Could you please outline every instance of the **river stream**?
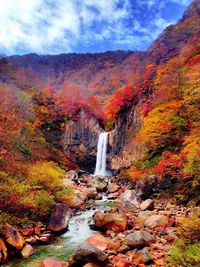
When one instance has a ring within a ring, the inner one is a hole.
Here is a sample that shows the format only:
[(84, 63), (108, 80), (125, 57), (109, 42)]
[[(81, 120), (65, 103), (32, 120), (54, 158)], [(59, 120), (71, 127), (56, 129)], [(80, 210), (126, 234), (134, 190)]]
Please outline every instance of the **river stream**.
[(51, 258), (59, 260), (67, 260), (71, 256), (73, 252), (86, 238), (90, 236), (95, 232), (89, 226), (88, 222), (92, 217), (95, 211), (100, 210), (98, 211), (103, 211), (107, 209), (107, 199), (104, 195), (102, 200), (92, 201), (90, 203), (90, 209), (82, 212), (78, 212), (71, 218), (69, 226), (68, 231), (58, 237), (58, 241), (55, 243), (45, 245), (35, 246), (34, 249), (34, 254), (27, 259), (16, 259), (7, 263), (2, 266), (6, 267), (39, 267), (41, 260), (47, 258)]

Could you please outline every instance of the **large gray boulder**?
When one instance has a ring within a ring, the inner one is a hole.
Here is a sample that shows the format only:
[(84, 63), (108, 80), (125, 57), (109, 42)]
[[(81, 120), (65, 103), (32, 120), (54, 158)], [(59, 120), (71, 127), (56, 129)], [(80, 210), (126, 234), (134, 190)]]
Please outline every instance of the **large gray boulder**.
[(71, 214), (71, 212), (69, 208), (66, 204), (58, 203), (54, 208), (47, 222), (47, 229), (52, 231), (55, 232), (59, 232), (67, 229), (68, 227)]
[(153, 236), (148, 232), (143, 230), (138, 230), (140, 231), (136, 231), (126, 236), (125, 241), (126, 245), (131, 248), (141, 248), (146, 246), (153, 240)]
[(100, 249), (93, 245), (86, 242), (85, 242), (76, 249), (72, 259), (72, 261), (70, 264), (70, 266), (84, 266), (82, 265), (88, 262), (103, 262), (107, 259), (107, 255)]

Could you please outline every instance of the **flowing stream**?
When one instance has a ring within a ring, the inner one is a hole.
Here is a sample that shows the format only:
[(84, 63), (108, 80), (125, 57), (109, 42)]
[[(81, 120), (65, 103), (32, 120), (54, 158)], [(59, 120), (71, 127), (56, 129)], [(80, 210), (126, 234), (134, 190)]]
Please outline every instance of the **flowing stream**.
[(88, 222), (92, 217), (95, 211), (99, 210), (102, 211), (107, 209), (107, 198), (104, 196), (102, 200), (91, 201), (90, 203), (91, 209), (81, 212), (79, 212), (72, 217), (70, 221), (69, 228), (67, 232), (58, 237), (58, 241), (55, 243), (45, 245), (35, 246), (34, 254), (27, 259), (16, 259), (3, 265), (3, 266), (8, 267), (38, 267), (42, 259), (49, 258), (53, 258), (59, 260), (67, 260), (71, 256), (73, 252), (85, 239), (91, 235), (97, 232), (90, 229)]
[(96, 175), (109, 176), (110, 174), (108, 170), (106, 168), (106, 164), (107, 150), (108, 136), (108, 132), (102, 132), (101, 134), (100, 132), (98, 143), (97, 151), (97, 155), (95, 171), (94, 175)]

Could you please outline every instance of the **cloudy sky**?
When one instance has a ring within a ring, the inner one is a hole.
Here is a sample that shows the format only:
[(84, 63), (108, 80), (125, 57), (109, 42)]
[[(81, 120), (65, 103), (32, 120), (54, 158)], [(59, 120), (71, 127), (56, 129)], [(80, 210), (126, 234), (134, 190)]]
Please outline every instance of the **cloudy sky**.
[(163, 30), (167, 26), (179, 20), (187, 6), (193, 1), (191, 0), (0, 0), (0, 54), (8, 55), (15, 54), (37, 53), (42, 54), (53, 54), (73, 52), (85, 53), (88, 52), (96, 52), (121, 49), (126, 50), (145, 50), (151, 43)]

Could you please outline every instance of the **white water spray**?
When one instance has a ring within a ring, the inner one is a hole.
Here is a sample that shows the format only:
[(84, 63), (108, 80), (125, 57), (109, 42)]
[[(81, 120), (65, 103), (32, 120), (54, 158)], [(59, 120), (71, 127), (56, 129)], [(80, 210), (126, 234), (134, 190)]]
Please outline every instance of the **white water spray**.
[(100, 134), (98, 142), (97, 155), (96, 163), (95, 174), (96, 175), (108, 176), (109, 174), (108, 170), (107, 172), (106, 169), (106, 164), (107, 148), (108, 138), (108, 134), (109, 133), (105, 132), (100, 133)]

